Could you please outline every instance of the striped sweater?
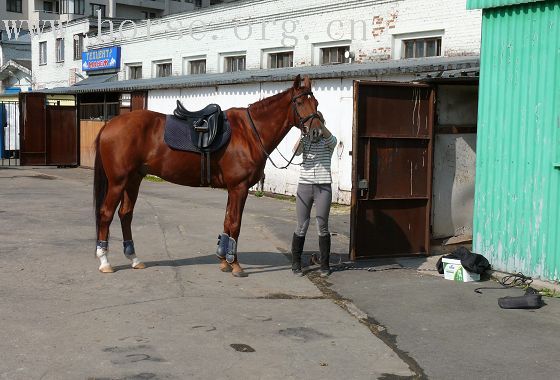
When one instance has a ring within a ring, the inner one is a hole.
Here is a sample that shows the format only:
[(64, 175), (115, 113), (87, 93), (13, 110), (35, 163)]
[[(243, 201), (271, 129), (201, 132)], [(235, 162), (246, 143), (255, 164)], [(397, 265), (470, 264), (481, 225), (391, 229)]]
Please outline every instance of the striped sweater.
[(298, 155), (303, 154), (303, 162), (301, 166), (300, 173), (299, 183), (306, 184), (332, 184), (331, 167), (331, 158), (337, 143), (337, 139), (333, 134), (328, 138), (321, 138), (317, 143), (311, 143), (310, 138), (304, 138), (298, 150)]

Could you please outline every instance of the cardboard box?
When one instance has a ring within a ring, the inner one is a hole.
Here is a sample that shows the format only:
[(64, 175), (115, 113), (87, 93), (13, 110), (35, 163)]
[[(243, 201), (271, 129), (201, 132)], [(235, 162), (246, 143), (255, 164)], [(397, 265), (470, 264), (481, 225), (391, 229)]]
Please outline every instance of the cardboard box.
[(442, 259), (444, 270), (444, 278), (448, 280), (453, 280), (459, 282), (467, 282), (480, 281), (480, 274), (470, 272), (463, 268), (460, 260), (450, 259), (444, 258)]

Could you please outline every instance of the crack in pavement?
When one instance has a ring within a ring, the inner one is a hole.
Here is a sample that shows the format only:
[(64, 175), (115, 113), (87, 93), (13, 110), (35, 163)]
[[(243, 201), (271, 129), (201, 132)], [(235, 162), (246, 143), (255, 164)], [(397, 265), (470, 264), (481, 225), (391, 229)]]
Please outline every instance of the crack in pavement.
[[(165, 231), (159, 219), (159, 216), (157, 210), (153, 204), (145, 197), (141, 197), (142, 201), (146, 202), (152, 210), (154, 218), (158, 227), (161, 232), (164, 245), (165, 252), (167, 256), (172, 262), (176, 264), (176, 259), (173, 258), (170, 253), (166, 236)], [(180, 296), (183, 297), (185, 296), (185, 289), (182, 277), (179, 270), (179, 266), (173, 266), (173, 270), (175, 271), (175, 280), (178, 284), (180, 288)]]

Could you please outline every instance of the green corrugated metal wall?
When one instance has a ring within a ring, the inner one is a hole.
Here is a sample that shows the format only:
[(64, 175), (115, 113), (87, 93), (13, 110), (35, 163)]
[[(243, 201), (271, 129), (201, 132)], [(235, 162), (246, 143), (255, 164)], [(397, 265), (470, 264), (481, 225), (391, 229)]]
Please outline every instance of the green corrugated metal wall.
[(559, 280), (560, 274), (560, 169), (554, 165), (560, 162), (560, 1), (548, 1), (500, 8), (486, 9), (483, 13), (483, 28), (481, 61), (474, 232), (474, 250), (487, 256), (496, 269), (512, 272), (521, 271), (526, 274), (552, 280)]

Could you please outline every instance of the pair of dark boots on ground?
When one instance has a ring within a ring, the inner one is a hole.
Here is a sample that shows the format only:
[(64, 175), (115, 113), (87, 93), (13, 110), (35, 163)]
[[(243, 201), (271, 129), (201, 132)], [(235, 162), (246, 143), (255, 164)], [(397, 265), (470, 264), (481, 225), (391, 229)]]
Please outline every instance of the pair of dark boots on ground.
[[(325, 277), (329, 276), (331, 272), (329, 263), (331, 246), (331, 238), (330, 234), (325, 236), (319, 236), (320, 260), (320, 273), (321, 277)], [(301, 258), (305, 241), (305, 236), (299, 236), (294, 233), (292, 243), (292, 270), (295, 275), (303, 276), (302, 267), (302, 262)]]

